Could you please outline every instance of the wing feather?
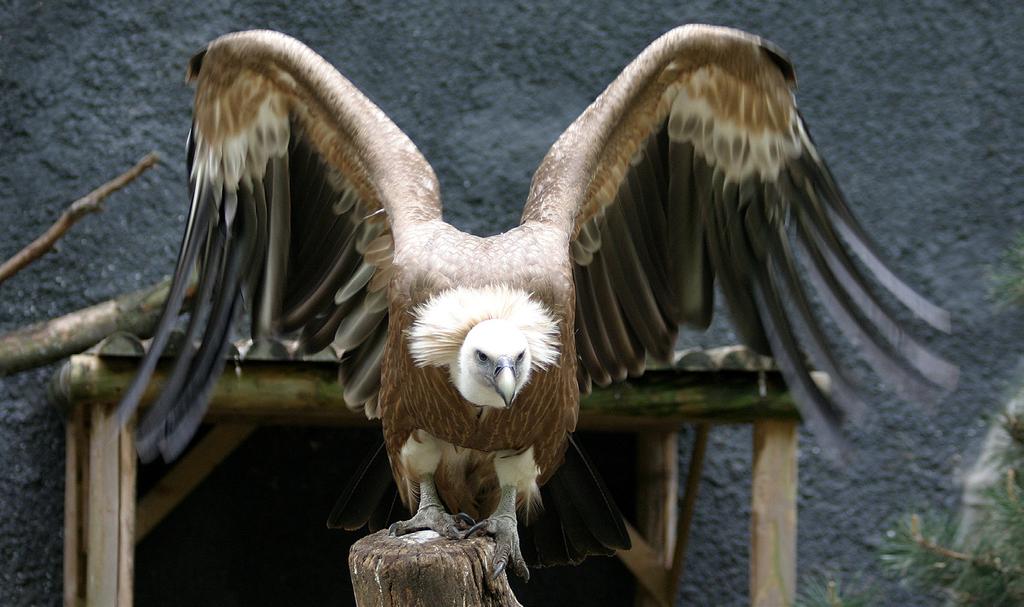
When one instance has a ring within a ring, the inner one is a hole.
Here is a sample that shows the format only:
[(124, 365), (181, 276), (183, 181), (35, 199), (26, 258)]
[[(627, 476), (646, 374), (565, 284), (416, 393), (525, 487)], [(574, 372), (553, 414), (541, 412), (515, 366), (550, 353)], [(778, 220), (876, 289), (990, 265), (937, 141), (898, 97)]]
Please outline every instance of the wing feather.
[(231, 345), (228, 334), (240, 301), (240, 280), (243, 261), (243, 250), (236, 241), (236, 235), (244, 234), (245, 226), (234, 213), (236, 195), (228, 193), (221, 207), (221, 215), (210, 245), (213, 250), (210, 255), (212, 271), (207, 272), (213, 283), (209, 300), (197, 302), (201, 309), (192, 311), (202, 319), (206, 316), (201, 339), (201, 344), (216, 344), (212, 347), (198, 347), (190, 362), (187, 378), (176, 398), (171, 399), (165, 410), (152, 409), (139, 423), (137, 449), (143, 460), (152, 460), (159, 452), (167, 462), (176, 459), (198, 427), (205, 410), (210, 392), (226, 361), (226, 355)]
[(613, 380), (620, 381), (627, 376), (626, 366), (618, 360), (607, 333), (607, 326), (602, 319), (605, 309), (597, 299), (597, 292), (591, 285), (593, 279), (592, 275), (593, 271), (591, 267), (577, 269), (576, 280), (578, 284), (582, 284), (586, 288), (578, 289), (577, 300), (582, 310), (580, 318), (589, 338), (593, 351), (596, 365), (590, 368), (594, 381), (602, 386), (610, 384)]
[(605, 330), (614, 353), (630, 376), (637, 376), (643, 373), (645, 361), (643, 346), (628, 326), (609, 277), (604, 255), (598, 254), (590, 267), (595, 305), (601, 312), (602, 320), (601, 325)]
[[(579, 387), (582, 394), (589, 394), (593, 383), (605, 386), (611, 384), (611, 379), (598, 358), (588, 327), (587, 319), (593, 317), (585, 306), (582, 298), (587, 294), (578, 291), (575, 300), (576, 316), (577, 320), (574, 333), (578, 359), (577, 370)], [(588, 270), (577, 266), (574, 270), (574, 275)], [(579, 279), (577, 275), (575, 284), (579, 285)]]
[[(735, 183), (724, 183), (724, 174), (715, 171), (702, 160), (697, 160), (702, 170), (696, 174), (698, 181), (710, 190), (705, 199), (704, 215), (707, 219), (711, 260), (733, 322), (742, 341), (758, 353), (770, 355), (771, 351), (753, 294), (754, 288), (753, 279), (761, 269), (752, 264), (742, 242), (736, 236), (736, 222), (734, 210), (739, 205), (738, 190)], [(710, 180), (700, 178), (701, 173), (713, 173)]]
[(663, 359), (670, 355), (675, 336), (675, 328), (667, 325), (658, 306), (651, 284), (651, 279), (639, 258), (620, 205), (608, 205), (602, 230), (602, 241), (615, 243), (615, 251), (603, 256), (610, 277), (620, 288), (618, 296), (628, 321), (646, 349), (656, 356)]
[(387, 288), (397, 269), (392, 264), (394, 248), (400, 245), (404, 226), (441, 219), (436, 176), (411, 142), (376, 106), (315, 53), (291, 38), (272, 32), (252, 31), (225, 36), (214, 41), (190, 63), (190, 78), (196, 81), (194, 120), (187, 147), (192, 199), (189, 218), (167, 303), (148, 353), (117, 411), (122, 423), (135, 411), (180, 314), (188, 280), (198, 266), (199, 289), (186, 330), (187, 340), (173, 363), (166, 387), (139, 425), (138, 449), (144, 457), (174, 458), (186, 445), (202, 419), (210, 393), (230, 351), (232, 326), (245, 305), (250, 315), (251, 338), (281, 353), (280, 341), (298, 339), (293, 349), (306, 353), (320, 351), (339, 339), (347, 357), (340, 362), (341, 374), (351, 381), (344, 394), (351, 407), (374, 402), (380, 382), (380, 360), (387, 329)]
[(703, 218), (705, 204), (700, 197), (708, 195), (703, 189), (698, 190), (695, 184), (694, 165), (694, 151), (692, 143), (672, 141), (668, 151), (668, 186), (666, 222), (675, 235), (669, 242), (669, 267), (674, 270), (670, 276), (671, 284), (678, 298), (678, 314), (672, 319), (678, 324), (687, 323), (699, 329), (705, 329), (710, 325), (714, 303), (713, 274), (706, 244), (707, 228)]
[[(842, 362), (822, 323), (821, 312), (828, 313), (879, 375), (905, 396), (927, 400), (956, 385), (957, 368), (916, 341), (886, 305), (896, 301), (936, 328), (949, 330), (948, 314), (912, 290), (887, 267), (868, 232), (859, 224), (813, 143), (794, 102), (794, 72), (776, 47), (747, 33), (709, 26), (687, 26), (671, 31), (643, 51), (554, 144), (535, 174), (522, 222), (552, 225), (570, 238), (577, 303), (577, 345), (584, 378), (618, 380), (644, 356), (668, 358), (679, 324), (706, 328), (711, 321), (716, 281), (741, 341), (756, 351), (775, 356), (805, 418), (827, 445), (842, 450), (840, 428), (846, 419), (865, 408), (859, 383)], [(810, 375), (814, 366), (832, 375), (832, 394), (825, 394)], [(801, 265), (810, 281), (801, 279)]]
[(746, 232), (757, 258), (769, 260), (768, 273), (776, 279), (778, 291), (790, 295), (790, 309), (795, 310), (790, 316), (801, 342), (816, 365), (830, 376), (832, 391), (840, 401), (844, 402), (851, 413), (858, 414), (867, 408), (855, 386), (859, 383), (852, 378), (834, 352), (813, 310), (813, 306), (801, 282), (800, 277), (787, 235), (781, 229), (766, 231), (762, 229), (768, 222), (764, 215), (764, 207), (772, 204), (770, 196), (765, 194), (762, 204), (753, 204), (748, 207), (745, 218)]
[[(947, 333), (952, 329), (949, 313), (919, 294), (897, 276), (893, 272), (884, 262), (884, 258), (874, 240), (856, 219), (842, 193), (835, 182), (830, 169), (822, 162), (813, 160), (817, 157), (817, 152), (802, 157), (797, 165), (804, 169), (813, 180), (816, 187), (825, 194), (825, 199), (829, 204), (829, 210), (840, 220), (834, 223), (844, 239), (881, 284), (910, 310), (936, 329)], [(808, 132), (802, 127), (801, 131), (809, 150), (814, 150), (813, 143)]]
[(219, 201), (220, 190), (212, 184), (200, 180), (200, 184), (194, 188), (193, 202), (167, 299), (148, 351), (144, 357), (132, 382), (127, 389), (118, 410), (118, 424), (125, 423), (136, 407), (154, 372), (161, 353), (167, 345), (170, 336), (180, 314), (184, 311), (182, 307), (191, 273), (201, 247), (204, 243), (213, 221), (212, 216)]

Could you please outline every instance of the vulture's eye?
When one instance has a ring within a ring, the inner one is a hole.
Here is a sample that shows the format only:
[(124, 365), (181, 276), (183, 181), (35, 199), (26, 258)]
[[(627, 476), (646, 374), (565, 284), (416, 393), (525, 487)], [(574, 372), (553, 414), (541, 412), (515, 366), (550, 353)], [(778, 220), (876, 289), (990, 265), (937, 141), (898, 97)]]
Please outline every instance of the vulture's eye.
[(480, 362), (487, 362), (488, 358), (486, 354), (479, 350), (477, 350), (476, 353), (477, 360)]
[(516, 360), (517, 363), (522, 363), (524, 359), (525, 351), (524, 352), (520, 352), (517, 357)]

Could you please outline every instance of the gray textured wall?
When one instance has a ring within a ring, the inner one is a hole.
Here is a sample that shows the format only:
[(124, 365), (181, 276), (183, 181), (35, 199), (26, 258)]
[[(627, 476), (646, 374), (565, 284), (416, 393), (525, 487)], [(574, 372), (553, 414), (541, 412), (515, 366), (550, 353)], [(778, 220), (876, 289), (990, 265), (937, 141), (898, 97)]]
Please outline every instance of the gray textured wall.
[[(185, 61), (202, 43), (226, 31), (254, 27), (276, 28), (299, 37), (334, 63), (410, 134), (440, 175), (449, 220), (476, 233), (492, 233), (510, 227), (518, 216), (532, 170), (555, 137), (647, 42), (676, 24), (698, 21), (732, 25), (762, 34), (789, 51), (800, 79), (799, 102), (821, 149), (862, 219), (909, 282), (953, 312), (956, 334), (927, 340), (962, 366), (962, 386), (934, 409), (908, 405), (881, 389), (871, 390), (876, 412), (850, 433), (857, 455), (842, 469), (824, 462), (806, 435), (801, 455), (799, 551), (801, 575), (821, 570), (864, 576), (892, 606), (937, 604), (880, 576), (875, 549), (892, 517), (908, 509), (955, 506), (960, 476), (978, 447), (986, 412), (994, 411), (1018, 376), (1024, 313), (994, 306), (986, 271), (1024, 226), (1024, 130), (1019, 112), (1024, 92), (1024, 4), (1007, 2), (988, 8), (953, 1), (920, 3), (912, 13), (888, 2), (766, 3), (658, 2), (639, 8), (613, 3), (503, 3), (490, 6), (412, 1), (381, 8), (364, 3), (260, 2), (253, 6), (214, 1), (203, 7), (126, 7), (110, 2), (77, 5), (0, 1), (0, 258), (6, 258), (53, 220), (67, 202), (124, 169), (151, 148), (161, 152), (165, 163), (108, 201), (105, 214), (86, 218), (52, 253), (0, 288), (0, 331), (52, 316), (154, 282), (170, 270), (184, 219), (183, 139), (189, 122), (190, 92), (182, 83)], [(364, 434), (293, 429), (261, 431), (139, 549), (139, 604), (322, 604), (345, 589), (340, 573), (346, 540), (327, 536), (321, 524), (355, 451), (371, 439)], [(0, 605), (56, 605), (61, 593), (63, 422), (44, 398), (52, 367), (0, 380)], [(746, 600), (749, 430), (715, 429), (681, 599), (687, 604), (740, 605)], [(582, 602), (581, 595), (608, 604), (628, 604), (622, 570), (608, 560), (580, 571), (563, 571), (530, 585), (530, 605)], [(709, 336), (685, 335), (690, 341), (712, 346), (732, 339), (721, 327)]]

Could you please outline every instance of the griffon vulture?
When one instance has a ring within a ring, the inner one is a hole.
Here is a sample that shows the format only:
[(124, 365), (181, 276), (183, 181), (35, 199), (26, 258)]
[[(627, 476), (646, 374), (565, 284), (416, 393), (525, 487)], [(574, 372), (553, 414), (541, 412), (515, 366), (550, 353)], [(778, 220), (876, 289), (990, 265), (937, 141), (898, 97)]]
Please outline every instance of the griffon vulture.
[[(843, 421), (863, 406), (853, 378), (825, 334), (812, 293), (876, 372), (909, 398), (930, 397), (955, 382), (956, 369), (914, 340), (888, 310), (897, 300), (931, 326), (948, 331), (949, 316), (894, 276), (839, 191), (795, 105), (793, 68), (777, 48), (758, 37), (727, 28), (693, 25), (673, 29), (646, 48), (555, 142), (534, 175), (520, 226), (486, 239), (461, 232), (443, 221), (438, 180), (417, 148), (387, 116), (321, 57), (291, 37), (261, 30), (218, 37), (190, 62), (188, 78), (196, 84), (193, 124), (187, 146), (192, 204), (166, 308), (141, 368), (119, 407), (122, 422), (132, 413), (180, 314), (190, 276), (198, 267), (198, 281), (182, 347), (160, 396), (138, 426), (138, 448), (143, 458), (177, 456), (199, 425), (210, 390), (223, 368), (234, 322), (248, 312), (253, 348), (277, 347), (282, 355), (336, 348), (346, 403), (382, 420), (385, 448), (367, 463), (332, 515), (331, 524), (348, 527), (388, 522), (390, 471), (413, 518), (391, 526), (394, 534), (427, 527), (449, 537), (488, 532), (499, 542), (493, 567), (529, 575), (522, 553), (533, 563), (572, 562), (629, 545), (618, 512), (572, 442), (581, 392), (643, 373), (646, 359), (670, 359), (679, 326), (708, 327), (716, 281), (741, 340), (756, 352), (774, 356), (808, 424), (825, 445), (838, 445)], [(831, 374), (831, 394), (824, 394), (808, 373), (812, 365)], [(516, 519), (527, 532), (521, 547)]]

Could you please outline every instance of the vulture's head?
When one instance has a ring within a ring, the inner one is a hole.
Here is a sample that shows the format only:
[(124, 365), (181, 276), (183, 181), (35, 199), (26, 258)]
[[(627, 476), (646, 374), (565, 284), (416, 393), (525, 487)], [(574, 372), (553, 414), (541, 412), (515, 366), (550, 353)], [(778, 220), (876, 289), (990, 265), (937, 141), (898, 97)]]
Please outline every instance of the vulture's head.
[(453, 289), (436, 296), (415, 310), (415, 320), (408, 336), (410, 352), (417, 366), (434, 366), (447, 367), (452, 383), (466, 400), (480, 407), (509, 408), (535, 372), (543, 370), (557, 362), (559, 349), (557, 323), (547, 309), (524, 292), (503, 287)]
[(451, 369), (452, 381), (465, 398), (476, 405), (486, 407), (509, 408), (522, 387), (528, 382), (531, 371), (530, 365), (532, 359), (527, 338), (520, 329), (505, 319), (489, 319), (476, 324), (466, 336), (461, 347), (457, 366)]

